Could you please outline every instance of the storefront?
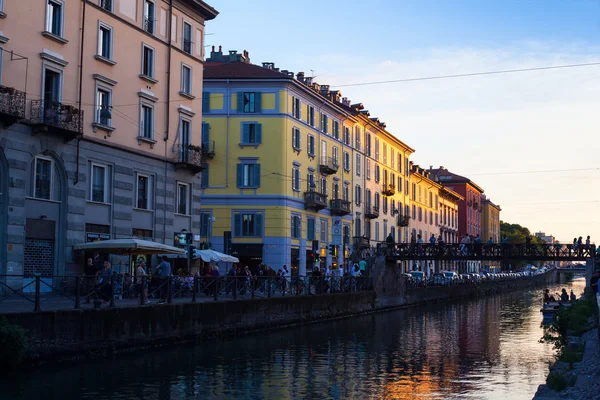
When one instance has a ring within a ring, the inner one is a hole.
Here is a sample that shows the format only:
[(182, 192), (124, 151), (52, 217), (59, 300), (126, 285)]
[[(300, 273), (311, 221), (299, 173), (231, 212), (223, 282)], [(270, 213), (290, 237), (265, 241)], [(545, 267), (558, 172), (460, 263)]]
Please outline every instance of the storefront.
[(238, 258), (240, 262), (240, 266), (244, 267), (247, 266), (251, 268), (257, 266), (262, 263), (263, 255), (263, 244), (233, 243), (231, 248), (232, 250), (231, 255)]

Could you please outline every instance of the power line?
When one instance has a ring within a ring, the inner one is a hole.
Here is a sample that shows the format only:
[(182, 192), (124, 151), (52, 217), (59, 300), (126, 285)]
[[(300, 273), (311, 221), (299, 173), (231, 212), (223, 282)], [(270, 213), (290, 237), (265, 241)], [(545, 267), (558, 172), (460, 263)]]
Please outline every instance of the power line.
[(470, 176), (479, 175), (477, 176), (486, 175), (510, 175), (523, 174), (546, 173), (566, 172), (587, 171), (600, 171), (600, 167), (596, 167), (594, 168), (587, 168), (571, 169), (549, 170), (540, 170), (520, 171), (498, 172), (477, 173), (473, 173), (465, 174)]
[(572, 64), (562, 65), (526, 68), (502, 70), (480, 72), (459, 74), (443, 75), (427, 77), (411, 78), (380, 81), (366, 82), (349, 84), (335, 85), (330, 85), (337, 88), (342, 87), (360, 86), (384, 84), (398, 83), (420, 81), (446, 79), (465, 77), (480, 76), (501, 74), (516, 73), (547, 70), (571, 68), (594, 66), (599, 66), (600, 62), (595, 62), (591, 63)]

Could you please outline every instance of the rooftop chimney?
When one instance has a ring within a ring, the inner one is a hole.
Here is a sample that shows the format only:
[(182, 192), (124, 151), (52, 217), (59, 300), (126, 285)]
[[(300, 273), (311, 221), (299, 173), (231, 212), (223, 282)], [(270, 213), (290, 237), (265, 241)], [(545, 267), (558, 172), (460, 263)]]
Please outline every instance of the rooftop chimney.
[(296, 75), (297, 80), (303, 83), (304, 81), (304, 72), (298, 72)]
[(270, 69), (275, 69), (275, 64), (272, 62), (263, 62), (262, 64), (263, 68)]
[(348, 107), (352, 106), (351, 105), (351, 100), (346, 97), (343, 97), (342, 100), (342, 104), (343, 104)]
[(311, 86), (312, 84), (313, 77), (305, 77), (304, 82), (307, 86)]

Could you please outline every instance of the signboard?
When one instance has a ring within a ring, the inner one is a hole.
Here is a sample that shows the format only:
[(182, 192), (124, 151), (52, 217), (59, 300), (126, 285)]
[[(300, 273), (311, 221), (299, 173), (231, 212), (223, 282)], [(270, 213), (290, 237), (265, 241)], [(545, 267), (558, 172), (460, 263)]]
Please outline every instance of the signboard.
[(111, 235), (110, 234), (102, 233), (86, 233), (86, 242), (91, 243), (89, 242), (94, 242), (106, 240), (110, 240), (111, 239)]
[(182, 248), (186, 248), (187, 246), (192, 244), (193, 234), (188, 232), (184, 232), (186, 233), (175, 233), (174, 236), (174, 246), (177, 247)]
[(336, 245), (342, 245), (342, 222), (341, 218), (337, 217), (333, 217), (332, 232), (332, 243)]

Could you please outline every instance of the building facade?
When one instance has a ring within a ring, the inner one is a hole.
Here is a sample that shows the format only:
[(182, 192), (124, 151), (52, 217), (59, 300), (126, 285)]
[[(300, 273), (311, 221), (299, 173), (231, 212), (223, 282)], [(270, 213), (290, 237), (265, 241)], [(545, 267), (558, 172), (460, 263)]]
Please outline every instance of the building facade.
[(37, 273), (50, 277), (83, 271), (85, 254), (73, 254), (72, 246), (80, 242), (133, 236), (173, 244), (174, 234), (183, 230), (200, 233), (200, 215), (193, 203), (200, 200), (201, 143), (201, 102), (205, 21), (215, 18), (218, 12), (200, 0), (176, 0), (172, 2), (154, 0), (84, 1), (45, 0), (37, 2), (1, 2), (5, 16), (0, 21), (1, 70), (0, 113), (5, 127), (0, 129), (0, 220), (0, 273), (31, 275)]
[[(242, 264), (252, 266), (263, 263), (278, 269), (285, 265), (291, 266), (293, 272), (303, 275), (315, 265), (313, 248), (320, 256), (320, 266), (348, 264), (353, 253), (359, 258), (376, 239), (383, 241), (388, 233), (396, 237), (408, 235), (398, 228), (398, 216), (407, 204), (405, 191), (396, 190), (397, 185), (405, 186), (408, 161), (413, 150), (385, 130), (385, 124), (370, 116), (361, 104), (353, 104), (338, 91), (331, 91), (327, 85), (319, 85), (301, 72), (296, 74), (275, 67), (274, 63), (251, 64), (247, 52), (230, 51), (228, 55), (214, 48), (205, 66), (204, 85), (204, 141), (214, 143), (214, 158), (208, 162), (203, 174), (202, 203), (202, 234), (215, 249), (231, 253), (239, 257)], [(330, 245), (338, 246), (337, 251), (330, 255)]]
[[(442, 186), (439, 190), (439, 210), (440, 234), (444, 243), (459, 243), (458, 219), (459, 209), (459, 203), (465, 198), (447, 187)], [(441, 262), (441, 269), (448, 271), (458, 271), (457, 262), (445, 260)]]
[(490, 240), (494, 243), (501, 243), (500, 228), (500, 217), (501, 207), (495, 204), (482, 193), (481, 198), (483, 208), (482, 231), (481, 237), (484, 242)]

